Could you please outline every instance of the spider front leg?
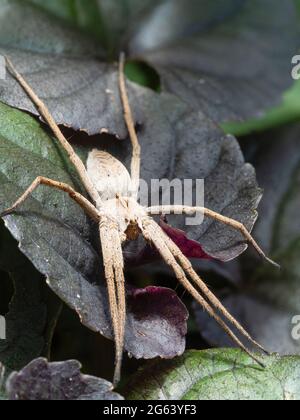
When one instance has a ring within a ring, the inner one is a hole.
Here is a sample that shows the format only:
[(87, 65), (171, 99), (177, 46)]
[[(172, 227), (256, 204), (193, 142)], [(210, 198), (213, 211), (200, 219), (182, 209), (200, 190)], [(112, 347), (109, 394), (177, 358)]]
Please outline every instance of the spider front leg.
[(88, 176), (86, 169), (83, 163), (71, 145), (70, 145), (55, 121), (45, 104), (38, 96), (20, 73), (16, 69), (11, 62), (8, 57), (5, 57), (7, 67), (12, 76), (15, 78), (35, 105), (40, 114), (48, 124), (52, 130), (57, 139), (66, 152), (70, 160), (73, 164), (77, 171), (80, 177), (82, 182), (94, 203), (100, 206), (101, 202), (101, 199), (98, 192)]
[[(245, 346), (232, 331), (219, 315), (215, 311), (211, 306), (188, 280), (184, 271), (185, 267), (180, 266), (176, 260), (174, 253), (174, 248), (169, 246), (171, 244), (167, 241), (167, 237), (158, 225), (152, 219), (147, 219), (140, 222), (140, 227), (146, 240), (152, 243), (156, 248), (165, 262), (173, 269), (178, 280), (183, 286), (194, 298), (220, 326), (237, 345), (243, 350), (256, 362), (261, 366), (264, 367), (263, 363), (245, 347)], [(178, 248), (176, 253), (182, 253)], [(247, 339), (250, 336), (246, 333)], [(250, 338), (251, 342), (256, 343)], [(243, 330), (241, 325), (239, 329)], [(176, 249), (177, 247), (175, 244), (173, 244)], [(221, 313), (226, 316), (224, 312)], [(239, 325), (237, 321), (235, 322)]]
[(112, 322), (116, 351), (115, 360), (114, 385), (117, 385), (120, 380), (121, 374), (122, 361), (124, 346), (124, 341), (126, 317), (126, 299), (125, 288), (124, 267), (124, 263), (121, 242), (121, 240), (116, 222), (104, 216), (101, 221), (99, 226), (100, 238), (102, 250), (104, 268), (107, 285), (110, 308), (110, 313)]
[(45, 185), (54, 188), (58, 189), (65, 192), (86, 211), (88, 215), (94, 219), (94, 220), (99, 221), (101, 214), (86, 198), (77, 192), (70, 186), (67, 184), (43, 177), (39, 176), (33, 182), (20, 198), (9, 208), (1, 213), (0, 212), (0, 217), (4, 217), (14, 212), (33, 192), (37, 188), (41, 185)]
[(269, 258), (267, 256), (260, 247), (257, 243), (253, 237), (242, 223), (235, 220), (222, 215), (211, 210), (203, 207), (194, 207), (179, 205), (173, 205), (171, 206), (161, 206), (149, 207), (146, 212), (150, 215), (165, 214), (171, 214), (173, 213), (180, 214), (192, 215), (198, 212), (201, 213), (210, 218), (227, 225), (238, 231), (244, 236), (245, 240), (253, 246), (261, 257), (271, 264), (277, 268), (281, 266)]

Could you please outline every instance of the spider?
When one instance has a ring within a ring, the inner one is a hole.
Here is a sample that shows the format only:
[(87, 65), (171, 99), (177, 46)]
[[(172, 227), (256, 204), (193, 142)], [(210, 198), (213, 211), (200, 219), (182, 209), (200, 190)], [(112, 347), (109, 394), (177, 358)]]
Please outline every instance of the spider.
[(82, 207), (89, 216), (97, 222), (99, 229), (112, 326), (115, 344), (115, 361), (114, 382), (116, 386), (120, 380), (124, 343), (124, 335), (126, 319), (126, 297), (122, 245), (125, 241), (136, 240), (140, 235), (156, 249), (166, 264), (172, 268), (179, 282), (219, 325), (235, 343), (260, 365), (265, 365), (244, 345), (230, 327), (235, 327), (237, 331), (253, 345), (264, 353), (271, 354), (255, 341), (209, 289), (193, 268), (189, 260), (165, 233), (151, 216), (161, 214), (179, 213), (190, 215), (200, 212), (205, 216), (214, 219), (240, 231), (248, 243), (252, 244), (259, 254), (270, 263), (279, 266), (267, 257), (243, 224), (203, 207), (192, 207), (177, 205), (169, 206), (143, 207), (138, 203), (141, 151), (129, 102), (124, 72), (125, 56), (121, 54), (119, 64), (119, 87), (125, 120), (132, 146), (132, 153), (130, 174), (123, 164), (107, 152), (95, 149), (89, 153), (86, 167), (62, 133), (46, 106), (39, 98), (7, 57), (6, 64), (9, 71), (17, 80), (35, 105), (40, 114), (51, 128), (55, 136), (62, 146), (76, 169), (89, 196), (90, 201), (67, 184), (40, 176), (36, 178), (20, 198), (8, 209), (0, 214), (2, 218), (15, 211), (38, 186), (44, 185), (58, 189), (66, 193)]

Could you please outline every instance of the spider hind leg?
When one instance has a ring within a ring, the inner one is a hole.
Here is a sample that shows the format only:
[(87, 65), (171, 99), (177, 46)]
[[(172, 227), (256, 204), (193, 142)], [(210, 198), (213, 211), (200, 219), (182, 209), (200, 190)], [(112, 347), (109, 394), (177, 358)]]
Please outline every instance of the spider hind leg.
[(104, 217), (99, 226), (100, 237), (102, 250), (105, 275), (107, 284), (110, 312), (115, 342), (115, 362), (114, 385), (117, 385), (120, 380), (124, 347), (124, 343), (126, 316), (126, 301), (124, 271), (123, 273), (124, 266), (120, 235), (117, 227)]
[(185, 258), (179, 249), (152, 219), (147, 218), (147, 219), (141, 222), (143, 236), (155, 246), (163, 259), (173, 270), (178, 280), (183, 286), (192, 296), (220, 326), (235, 343), (244, 351), (257, 363), (261, 366), (264, 367), (263, 363), (249, 350), (233, 332), (216, 311), (216, 309), (224, 316), (226, 320), (233, 324), (244, 337), (261, 350), (267, 354), (269, 353), (253, 340), (240, 324), (232, 317), (214, 295), (208, 290), (207, 286), (203, 287), (200, 277), (195, 273), (198, 279), (197, 285), (200, 289), (200, 293), (187, 278), (186, 273), (190, 276), (191, 274), (190, 270), (185, 261), (178, 259), (179, 255)]

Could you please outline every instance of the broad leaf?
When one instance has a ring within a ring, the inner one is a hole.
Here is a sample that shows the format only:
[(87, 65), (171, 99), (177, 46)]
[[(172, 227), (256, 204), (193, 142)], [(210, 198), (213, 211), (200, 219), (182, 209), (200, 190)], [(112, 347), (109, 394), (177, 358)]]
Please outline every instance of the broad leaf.
[(157, 362), (152, 362), (138, 373), (128, 385), (126, 392), (126, 398), (134, 400), (174, 400), (178, 399), (185, 400), (300, 400), (300, 384), (299, 380), (300, 370), (300, 357), (278, 357), (274, 356), (264, 358), (265, 369), (257, 367), (249, 357), (237, 350), (209, 350), (207, 351), (188, 351), (181, 357), (171, 361)]
[(81, 374), (80, 370), (81, 366), (79, 362), (74, 360), (62, 362), (48, 363), (46, 359), (39, 358), (33, 361), (19, 372), (12, 373), (8, 380), (6, 386), (9, 400), (124, 400), (119, 394), (112, 392), (113, 388), (112, 384), (103, 379)]

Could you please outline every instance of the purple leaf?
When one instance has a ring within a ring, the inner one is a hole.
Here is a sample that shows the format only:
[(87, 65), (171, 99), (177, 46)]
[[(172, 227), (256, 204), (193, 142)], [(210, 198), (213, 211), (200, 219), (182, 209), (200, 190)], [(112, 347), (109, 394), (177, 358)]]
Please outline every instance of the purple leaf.
[[(214, 258), (210, 256), (204, 251), (199, 242), (188, 238), (186, 234), (183, 230), (178, 229), (171, 226), (165, 221), (161, 217), (159, 224), (162, 229), (173, 241), (179, 248), (186, 257), (191, 258), (204, 259), (209, 260), (213, 260)], [(157, 250), (150, 244), (146, 243), (142, 249), (136, 253), (126, 253), (126, 262), (131, 266), (137, 266), (147, 264), (161, 259), (161, 258)]]
[(206, 259), (210, 260), (215, 259), (207, 254), (203, 249), (200, 243), (194, 240), (188, 238), (187, 234), (182, 230), (175, 228), (171, 226), (162, 219), (161, 218), (160, 225), (164, 231), (173, 241), (180, 249), (186, 257), (191, 258)]
[(148, 359), (156, 356), (160, 356), (164, 358), (172, 358), (183, 353), (185, 348), (185, 336), (187, 332), (187, 324), (188, 314), (187, 310), (174, 291), (166, 288), (150, 286), (144, 289), (138, 289), (130, 288), (128, 296), (128, 307), (130, 315), (130, 328), (126, 337), (127, 348), (131, 348), (135, 356)]
[(48, 363), (46, 359), (38, 358), (33, 361), (19, 372), (15, 372), (10, 375), (6, 387), (9, 400), (123, 400), (123, 397), (112, 391), (113, 387), (111, 383), (103, 379), (81, 374), (80, 370), (81, 366), (79, 362), (75, 360), (66, 361), (64, 362)]

